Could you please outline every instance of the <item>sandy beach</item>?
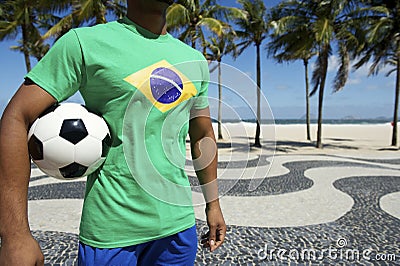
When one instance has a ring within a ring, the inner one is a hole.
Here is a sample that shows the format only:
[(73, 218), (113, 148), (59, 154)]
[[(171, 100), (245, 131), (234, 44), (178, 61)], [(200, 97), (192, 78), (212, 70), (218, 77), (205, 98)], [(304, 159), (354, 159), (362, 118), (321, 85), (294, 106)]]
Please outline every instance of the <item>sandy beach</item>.
[[(270, 147), (275, 141), (276, 149), (276, 154), (326, 154), (347, 153), (352, 155), (367, 156), (379, 155), (386, 156), (392, 154), (396, 156), (394, 152), (399, 148), (391, 146), (392, 130), (390, 123), (382, 124), (323, 124), (322, 129), (323, 149), (316, 149), (315, 147), (317, 132), (317, 124), (311, 124), (310, 128), (311, 138), (311, 142), (306, 139), (306, 125), (294, 124), (262, 125), (261, 134), (262, 141)], [(224, 142), (228, 142), (231, 138), (236, 140), (244, 135), (245, 131), (250, 139), (255, 137), (255, 124), (243, 122), (244, 123), (228, 123), (224, 124), (223, 129)], [(214, 123), (214, 131), (217, 132), (217, 127)], [(398, 143), (400, 144), (400, 135)]]
[[(398, 150), (390, 146), (392, 133), (392, 126), (389, 124), (369, 124), (365, 125), (347, 124), (335, 125), (327, 124), (322, 126), (322, 136), (324, 147), (323, 146), (324, 152), (331, 153), (336, 153), (334, 152), (357, 154), (361, 155), (387, 151)], [(311, 135), (312, 143), (311, 147), (302, 144), (309, 144), (306, 140), (306, 125), (276, 125), (277, 152), (285, 152), (285, 146), (290, 149), (286, 152), (298, 152), (303, 153), (314, 152), (318, 152), (318, 149), (314, 149), (314, 145), (316, 140), (317, 130), (317, 125), (313, 124), (311, 127)], [(296, 146), (296, 141), (298, 145)]]

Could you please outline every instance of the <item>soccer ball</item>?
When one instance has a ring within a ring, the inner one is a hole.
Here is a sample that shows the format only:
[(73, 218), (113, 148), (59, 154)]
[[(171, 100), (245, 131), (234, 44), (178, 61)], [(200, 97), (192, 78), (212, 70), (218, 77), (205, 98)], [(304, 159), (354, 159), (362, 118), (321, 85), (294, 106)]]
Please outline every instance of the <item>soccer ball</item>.
[(65, 103), (52, 106), (48, 109), (36, 119), (30, 128), (28, 135), (28, 144), (29, 152), (33, 162), (45, 173), (53, 177), (61, 179), (70, 179), (82, 177), (92, 173), (100, 167), (104, 161), (111, 146), (111, 141), (110, 132), (106, 123), (103, 118), (87, 110), (84, 106), (74, 103)]

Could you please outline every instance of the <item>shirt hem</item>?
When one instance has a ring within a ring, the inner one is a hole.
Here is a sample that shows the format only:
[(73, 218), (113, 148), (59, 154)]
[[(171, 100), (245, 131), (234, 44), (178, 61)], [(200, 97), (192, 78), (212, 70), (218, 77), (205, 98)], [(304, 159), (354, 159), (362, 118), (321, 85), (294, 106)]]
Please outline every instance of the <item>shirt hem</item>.
[(164, 234), (149, 238), (145, 238), (138, 240), (126, 241), (118, 242), (106, 243), (95, 241), (90, 240), (80, 235), (79, 236), (79, 241), (86, 245), (97, 248), (105, 248), (109, 249), (114, 248), (119, 248), (131, 246), (140, 244), (148, 242), (166, 237), (173, 235), (190, 228), (194, 226), (196, 222), (192, 222), (190, 225), (186, 225), (175, 230)]

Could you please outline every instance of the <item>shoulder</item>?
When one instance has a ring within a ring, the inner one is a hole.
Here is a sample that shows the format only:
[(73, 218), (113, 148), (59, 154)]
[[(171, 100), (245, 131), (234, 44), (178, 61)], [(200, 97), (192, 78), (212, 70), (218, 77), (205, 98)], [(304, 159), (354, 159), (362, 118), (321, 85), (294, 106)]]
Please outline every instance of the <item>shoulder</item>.
[(193, 48), (187, 44), (176, 38), (171, 35), (171, 37), (176, 45), (178, 47), (184, 51), (185, 53), (189, 54), (197, 60), (203, 61), (207, 61), (206, 60), (202, 53), (196, 49)]
[(97, 24), (92, 26), (88, 26), (76, 28), (74, 30), (81, 32), (97, 32), (106, 31), (114, 29), (118, 27), (120, 27), (120, 23), (117, 22), (119, 21), (112, 21), (102, 24)]
[(120, 25), (117, 21), (114, 21), (103, 24), (100, 24), (92, 26), (76, 28), (75, 28), (70, 31), (76, 32), (75, 33), (78, 37), (79, 38), (97, 38), (95, 39), (104, 38), (110, 38), (110, 35), (117, 34), (117, 33), (120, 29)]

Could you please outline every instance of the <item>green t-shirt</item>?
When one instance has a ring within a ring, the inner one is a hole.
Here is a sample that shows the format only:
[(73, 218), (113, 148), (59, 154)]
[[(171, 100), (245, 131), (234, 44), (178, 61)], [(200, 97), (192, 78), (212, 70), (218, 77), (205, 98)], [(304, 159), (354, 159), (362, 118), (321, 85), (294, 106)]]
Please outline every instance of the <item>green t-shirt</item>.
[(56, 42), (48, 53), (27, 76), (60, 102), (66, 99), (79, 90), (88, 109), (101, 114), (109, 125), (112, 137), (112, 146), (105, 162), (101, 169), (88, 177), (80, 227), (80, 239), (83, 243), (100, 248), (111, 248), (133, 245), (168, 236), (193, 226), (195, 221), (191, 198), (190, 184), (184, 170), (186, 149), (185, 145), (191, 111), (208, 107), (207, 94), (209, 75), (207, 63), (200, 53), (169, 35), (155, 35), (135, 24), (127, 18), (105, 24), (71, 30)]

